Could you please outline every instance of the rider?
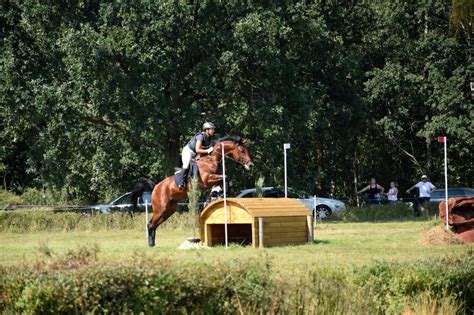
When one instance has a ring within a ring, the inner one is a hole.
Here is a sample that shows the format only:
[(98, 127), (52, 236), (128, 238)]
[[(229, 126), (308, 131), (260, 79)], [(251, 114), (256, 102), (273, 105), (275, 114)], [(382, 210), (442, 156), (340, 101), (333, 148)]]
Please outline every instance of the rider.
[(216, 127), (212, 122), (205, 122), (202, 127), (203, 131), (196, 134), (193, 137), (183, 149), (182, 152), (182, 167), (183, 169), (181, 181), (179, 185), (181, 189), (185, 187), (187, 182), (187, 178), (189, 170), (190, 161), (198, 154), (209, 154), (213, 151), (213, 147), (211, 145), (215, 131)]

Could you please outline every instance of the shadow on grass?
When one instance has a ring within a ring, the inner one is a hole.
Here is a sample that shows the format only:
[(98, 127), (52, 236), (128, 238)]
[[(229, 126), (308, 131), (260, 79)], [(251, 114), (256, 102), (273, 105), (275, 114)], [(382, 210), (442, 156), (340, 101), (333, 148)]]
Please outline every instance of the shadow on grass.
[(314, 241), (309, 244), (315, 245), (322, 244), (328, 244), (332, 243), (328, 240), (314, 240)]

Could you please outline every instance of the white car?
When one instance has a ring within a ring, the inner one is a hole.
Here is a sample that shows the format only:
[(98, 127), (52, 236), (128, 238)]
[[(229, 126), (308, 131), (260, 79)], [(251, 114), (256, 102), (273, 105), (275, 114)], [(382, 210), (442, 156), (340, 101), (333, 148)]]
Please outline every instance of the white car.
[[(316, 197), (316, 210), (314, 207), (314, 201), (313, 197), (302, 193), (298, 193), (291, 189), (289, 189), (287, 194), (288, 198), (294, 198), (298, 200), (306, 206), (313, 215), (316, 213), (317, 217), (322, 218), (326, 218), (330, 216), (335, 213), (340, 213), (345, 211), (346, 207), (345, 203), (339, 200), (333, 199), (328, 198)], [(275, 187), (263, 187), (263, 197), (276, 198), (283, 198), (285, 194), (283, 189)], [(257, 197), (256, 190), (254, 187), (253, 189), (242, 190), (235, 198), (253, 198)]]

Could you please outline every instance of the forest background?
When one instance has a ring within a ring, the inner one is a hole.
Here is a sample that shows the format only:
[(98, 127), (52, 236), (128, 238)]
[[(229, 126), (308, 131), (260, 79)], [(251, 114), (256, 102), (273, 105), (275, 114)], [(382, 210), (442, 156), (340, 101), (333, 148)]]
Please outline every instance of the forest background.
[(436, 137), (447, 135), (450, 186), (474, 186), (474, 168), (473, 164), (474, 132), (472, 37), (473, 2), (468, 0), (290, 1), (66, 1), (0, 0), (0, 174), (4, 188), (19, 193), (32, 188), (65, 196), (70, 200), (89, 202), (107, 199), (130, 189), (138, 178), (144, 176), (157, 181), (171, 173), (180, 162), (180, 150), (206, 120), (214, 122), (220, 135), (240, 135), (244, 137), (257, 167), (251, 174), (232, 162), (227, 164), (235, 190), (254, 187), (256, 178), (265, 177), (264, 185), (281, 185), (283, 181), (283, 143), (292, 143), (288, 155), (288, 185), (313, 194), (349, 199), (374, 175), (385, 188), (391, 180), (397, 181), (403, 191), (426, 173), (437, 187), (443, 186), (443, 148)]

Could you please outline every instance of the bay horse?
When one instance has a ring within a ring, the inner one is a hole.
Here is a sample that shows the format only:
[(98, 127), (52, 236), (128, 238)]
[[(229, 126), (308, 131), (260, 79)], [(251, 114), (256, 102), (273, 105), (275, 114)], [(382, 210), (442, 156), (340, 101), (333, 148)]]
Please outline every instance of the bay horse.
[[(203, 191), (223, 181), (223, 175), (219, 173), (223, 157), (222, 154), (222, 146), (224, 150), (225, 157), (230, 156), (237, 162), (243, 165), (249, 171), (254, 165), (247, 148), (240, 137), (227, 137), (218, 140), (213, 146), (213, 150), (212, 154), (201, 156), (195, 160), (199, 169), (198, 185), (200, 190)], [(151, 197), (153, 213), (148, 225), (148, 243), (150, 247), (155, 246), (155, 234), (157, 227), (167, 220), (176, 210), (178, 202), (187, 198), (187, 193), (190, 188), (191, 183), (189, 181), (184, 189), (180, 189), (177, 185), (173, 175), (164, 179), (153, 187)], [(140, 188), (140, 184), (137, 184), (139, 188), (136, 186), (132, 194), (134, 205), (139, 194), (137, 192)], [(144, 184), (150, 186), (149, 184)]]

